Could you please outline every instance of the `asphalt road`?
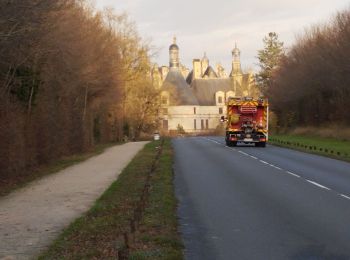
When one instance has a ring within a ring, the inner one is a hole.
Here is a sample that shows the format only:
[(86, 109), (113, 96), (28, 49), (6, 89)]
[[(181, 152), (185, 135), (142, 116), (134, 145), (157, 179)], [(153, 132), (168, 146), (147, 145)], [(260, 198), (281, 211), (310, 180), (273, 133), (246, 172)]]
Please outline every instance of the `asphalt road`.
[(175, 179), (176, 193), (179, 200), (179, 207), (178, 211), (185, 248), (186, 259), (296, 259), (314, 260), (319, 259), (350, 259), (350, 164), (345, 162), (269, 145), (265, 148), (245, 147), (226, 147), (222, 137), (175, 138), (173, 142), (175, 153)]

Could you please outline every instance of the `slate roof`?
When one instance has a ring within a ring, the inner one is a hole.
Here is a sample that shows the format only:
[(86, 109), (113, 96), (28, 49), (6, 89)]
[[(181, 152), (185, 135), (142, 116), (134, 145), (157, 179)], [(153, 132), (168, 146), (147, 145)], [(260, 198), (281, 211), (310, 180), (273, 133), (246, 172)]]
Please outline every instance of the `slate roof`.
[(193, 77), (193, 70), (191, 70), (186, 79), (187, 84), (191, 85), (190, 84), (192, 83)]
[(209, 78), (218, 78), (218, 77), (214, 69), (210, 66), (208, 66), (208, 67), (202, 76), (204, 78), (206, 76)]
[(171, 68), (163, 84), (162, 89), (168, 91), (170, 95), (170, 105), (172, 106), (187, 105), (199, 105), (198, 101), (196, 97), (193, 92), (192, 88), (187, 84), (183, 76), (180, 71), (176, 68)]
[[(180, 71), (176, 68), (171, 68), (163, 84), (162, 88), (170, 93), (170, 106), (183, 105), (191, 105), (212, 106), (216, 106), (215, 96), (216, 92), (221, 91), (226, 92), (230, 91), (234, 91), (234, 87), (233, 78), (214, 78), (210, 77), (205, 79), (193, 79), (193, 71), (191, 71), (186, 80), (184, 78)], [(243, 88), (248, 85), (248, 74), (243, 74), (242, 86), (236, 83), (236, 96), (242, 96)], [(213, 69), (210, 67), (207, 68), (208, 75), (213, 75), (211, 71)], [(216, 72), (213, 70), (214, 74)]]
[(233, 91), (233, 85), (232, 80), (231, 78), (227, 78), (221, 79), (222, 78), (218, 78), (216, 79), (196, 79), (192, 81), (191, 88), (193, 91), (198, 100), (199, 104), (199, 105), (208, 106), (212, 106), (216, 105), (215, 97), (215, 93), (219, 91), (227, 92), (231, 90)]

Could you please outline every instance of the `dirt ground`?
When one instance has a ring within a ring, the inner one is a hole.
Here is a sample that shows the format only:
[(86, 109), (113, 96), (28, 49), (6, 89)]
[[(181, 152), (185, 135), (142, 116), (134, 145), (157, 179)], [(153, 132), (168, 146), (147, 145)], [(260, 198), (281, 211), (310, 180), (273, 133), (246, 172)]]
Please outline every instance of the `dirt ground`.
[(75, 219), (80, 216), (90, 208), (94, 202), (109, 186), (118, 176), (124, 168), (136, 154), (148, 142), (134, 142), (110, 148), (103, 153), (79, 164), (73, 166), (34, 182), (21, 189), (14, 192), (5, 197), (0, 199), (0, 260), (36, 258), (58, 235), (67, 226)]

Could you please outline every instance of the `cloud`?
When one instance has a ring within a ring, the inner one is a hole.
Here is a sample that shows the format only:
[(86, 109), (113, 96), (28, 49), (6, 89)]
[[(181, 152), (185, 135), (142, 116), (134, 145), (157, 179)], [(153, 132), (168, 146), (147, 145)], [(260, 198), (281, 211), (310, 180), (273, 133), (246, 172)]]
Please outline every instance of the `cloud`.
[(255, 67), (257, 50), (263, 48), (262, 39), (269, 31), (275, 31), (280, 35), (280, 39), (288, 46), (292, 45), (294, 41), (294, 35), (302, 31), (304, 27), (317, 22), (325, 21), (336, 11), (349, 6), (342, 0), (325, 1), (313, 0), (295, 0), (291, 1), (269, 0), (240, 0), (222, 0), (210, 1), (194, 0), (190, 1), (184, 0), (169, 1), (157, 0), (134, 0), (130, 1), (98, 0), (96, 3), (98, 8), (108, 5), (114, 6), (117, 11), (128, 11), (132, 19), (135, 20), (139, 31), (143, 37), (150, 38), (159, 51), (157, 62), (161, 64), (168, 64), (168, 47), (171, 42), (173, 35), (177, 35), (180, 48), (182, 61), (186, 66), (191, 66), (192, 58), (198, 58), (203, 56), (203, 52), (206, 50), (213, 66), (219, 60), (229, 71), (231, 60), (231, 51), (236, 40), (242, 52), (242, 62), (244, 67)]

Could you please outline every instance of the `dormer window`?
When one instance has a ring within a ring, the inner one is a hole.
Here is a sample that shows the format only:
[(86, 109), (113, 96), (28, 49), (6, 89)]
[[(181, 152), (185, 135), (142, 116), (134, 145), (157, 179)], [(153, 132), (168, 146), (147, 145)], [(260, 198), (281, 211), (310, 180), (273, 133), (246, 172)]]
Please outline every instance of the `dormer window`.
[(215, 104), (218, 105), (223, 105), (225, 101), (225, 92), (221, 91), (219, 91), (215, 93)]

